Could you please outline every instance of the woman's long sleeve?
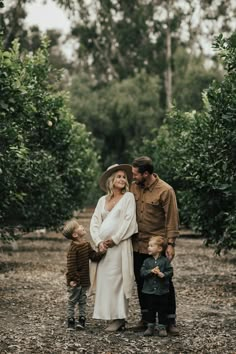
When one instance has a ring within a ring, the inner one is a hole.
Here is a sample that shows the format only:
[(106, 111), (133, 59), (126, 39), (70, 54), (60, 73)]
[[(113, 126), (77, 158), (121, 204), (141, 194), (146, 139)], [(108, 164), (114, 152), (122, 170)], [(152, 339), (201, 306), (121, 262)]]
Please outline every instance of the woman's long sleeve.
[(126, 197), (122, 206), (121, 223), (115, 235), (110, 235), (113, 237), (111, 237), (115, 244), (119, 244), (122, 241), (130, 237), (135, 233), (137, 232), (136, 213), (136, 206), (134, 197), (132, 193), (128, 192), (127, 193), (124, 197)]
[(99, 199), (99, 200), (96, 207), (91, 219), (90, 226), (90, 234), (93, 241), (96, 247), (97, 247), (102, 240), (101, 240), (99, 236), (99, 232), (102, 221), (101, 213), (102, 207), (103, 197)]

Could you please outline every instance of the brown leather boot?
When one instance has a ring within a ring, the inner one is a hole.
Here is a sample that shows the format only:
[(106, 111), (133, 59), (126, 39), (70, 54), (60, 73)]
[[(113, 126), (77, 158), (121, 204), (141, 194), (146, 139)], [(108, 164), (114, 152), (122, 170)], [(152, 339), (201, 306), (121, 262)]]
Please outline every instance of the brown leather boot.
[(137, 324), (137, 325), (131, 328), (134, 332), (141, 332), (146, 330), (147, 328), (147, 322), (142, 320), (140, 320)]
[(149, 323), (147, 328), (145, 332), (144, 331), (144, 336), (152, 336), (154, 335), (155, 325), (156, 324), (150, 323)]
[(173, 336), (177, 336), (179, 335), (179, 331), (176, 325), (177, 324), (170, 324), (167, 328), (168, 333)]

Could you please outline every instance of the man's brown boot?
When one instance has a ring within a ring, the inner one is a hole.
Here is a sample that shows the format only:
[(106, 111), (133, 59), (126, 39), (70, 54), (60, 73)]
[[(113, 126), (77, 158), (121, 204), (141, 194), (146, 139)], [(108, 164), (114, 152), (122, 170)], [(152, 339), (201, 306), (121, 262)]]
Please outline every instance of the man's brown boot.
[(175, 324), (170, 324), (167, 328), (167, 330), (170, 335), (177, 336), (179, 335), (179, 331)]
[(144, 331), (144, 336), (152, 336), (154, 335), (155, 325), (156, 324), (148, 324), (148, 326), (145, 332)]
[(136, 326), (132, 327), (132, 330), (135, 332), (141, 332), (146, 330), (147, 328), (147, 322), (143, 320), (140, 320), (137, 324)]

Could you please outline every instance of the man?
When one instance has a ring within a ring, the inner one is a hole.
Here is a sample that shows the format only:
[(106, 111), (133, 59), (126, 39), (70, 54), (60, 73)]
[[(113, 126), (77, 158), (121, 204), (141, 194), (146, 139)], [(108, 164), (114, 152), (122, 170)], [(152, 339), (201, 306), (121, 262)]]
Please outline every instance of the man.
[[(178, 211), (175, 193), (172, 187), (162, 180), (155, 174), (152, 160), (145, 155), (134, 160), (132, 164), (133, 182), (131, 186), (131, 191), (135, 197), (136, 203), (138, 230), (138, 234), (133, 236), (134, 262), (134, 270), (137, 286), (138, 295), (142, 318), (137, 329), (144, 329), (146, 320), (145, 316), (147, 313), (147, 307), (145, 304), (145, 298), (142, 293), (143, 281), (140, 275), (140, 270), (143, 262), (148, 256), (148, 241), (151, 236), (162, 236), (167, 240), (168, 244), (166, 252), (166, 256), (170, 261), (174, 258), (176, 238), (178, 237), (179, 233), (178, 229), (179, 221)], [(171, 280), (170, 284), (168, 300), (168, 326), (167, 331), (174, 336), (179, 334), (175, 321), (176, 317), (176, 304), (174, 287)]]

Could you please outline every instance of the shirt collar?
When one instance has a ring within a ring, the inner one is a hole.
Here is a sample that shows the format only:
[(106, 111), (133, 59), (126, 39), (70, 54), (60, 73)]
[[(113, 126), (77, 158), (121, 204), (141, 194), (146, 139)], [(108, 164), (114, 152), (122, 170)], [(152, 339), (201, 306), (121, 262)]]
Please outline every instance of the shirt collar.
[(159, 176), (157, 174), (153, 173), (154, 177), (155, 177), (155, 181), (148, 186), (147, 186), (143, 189), (147, 189), (151, 192), (152, 192), (154, 188), (157, 184), (159, 181)]

